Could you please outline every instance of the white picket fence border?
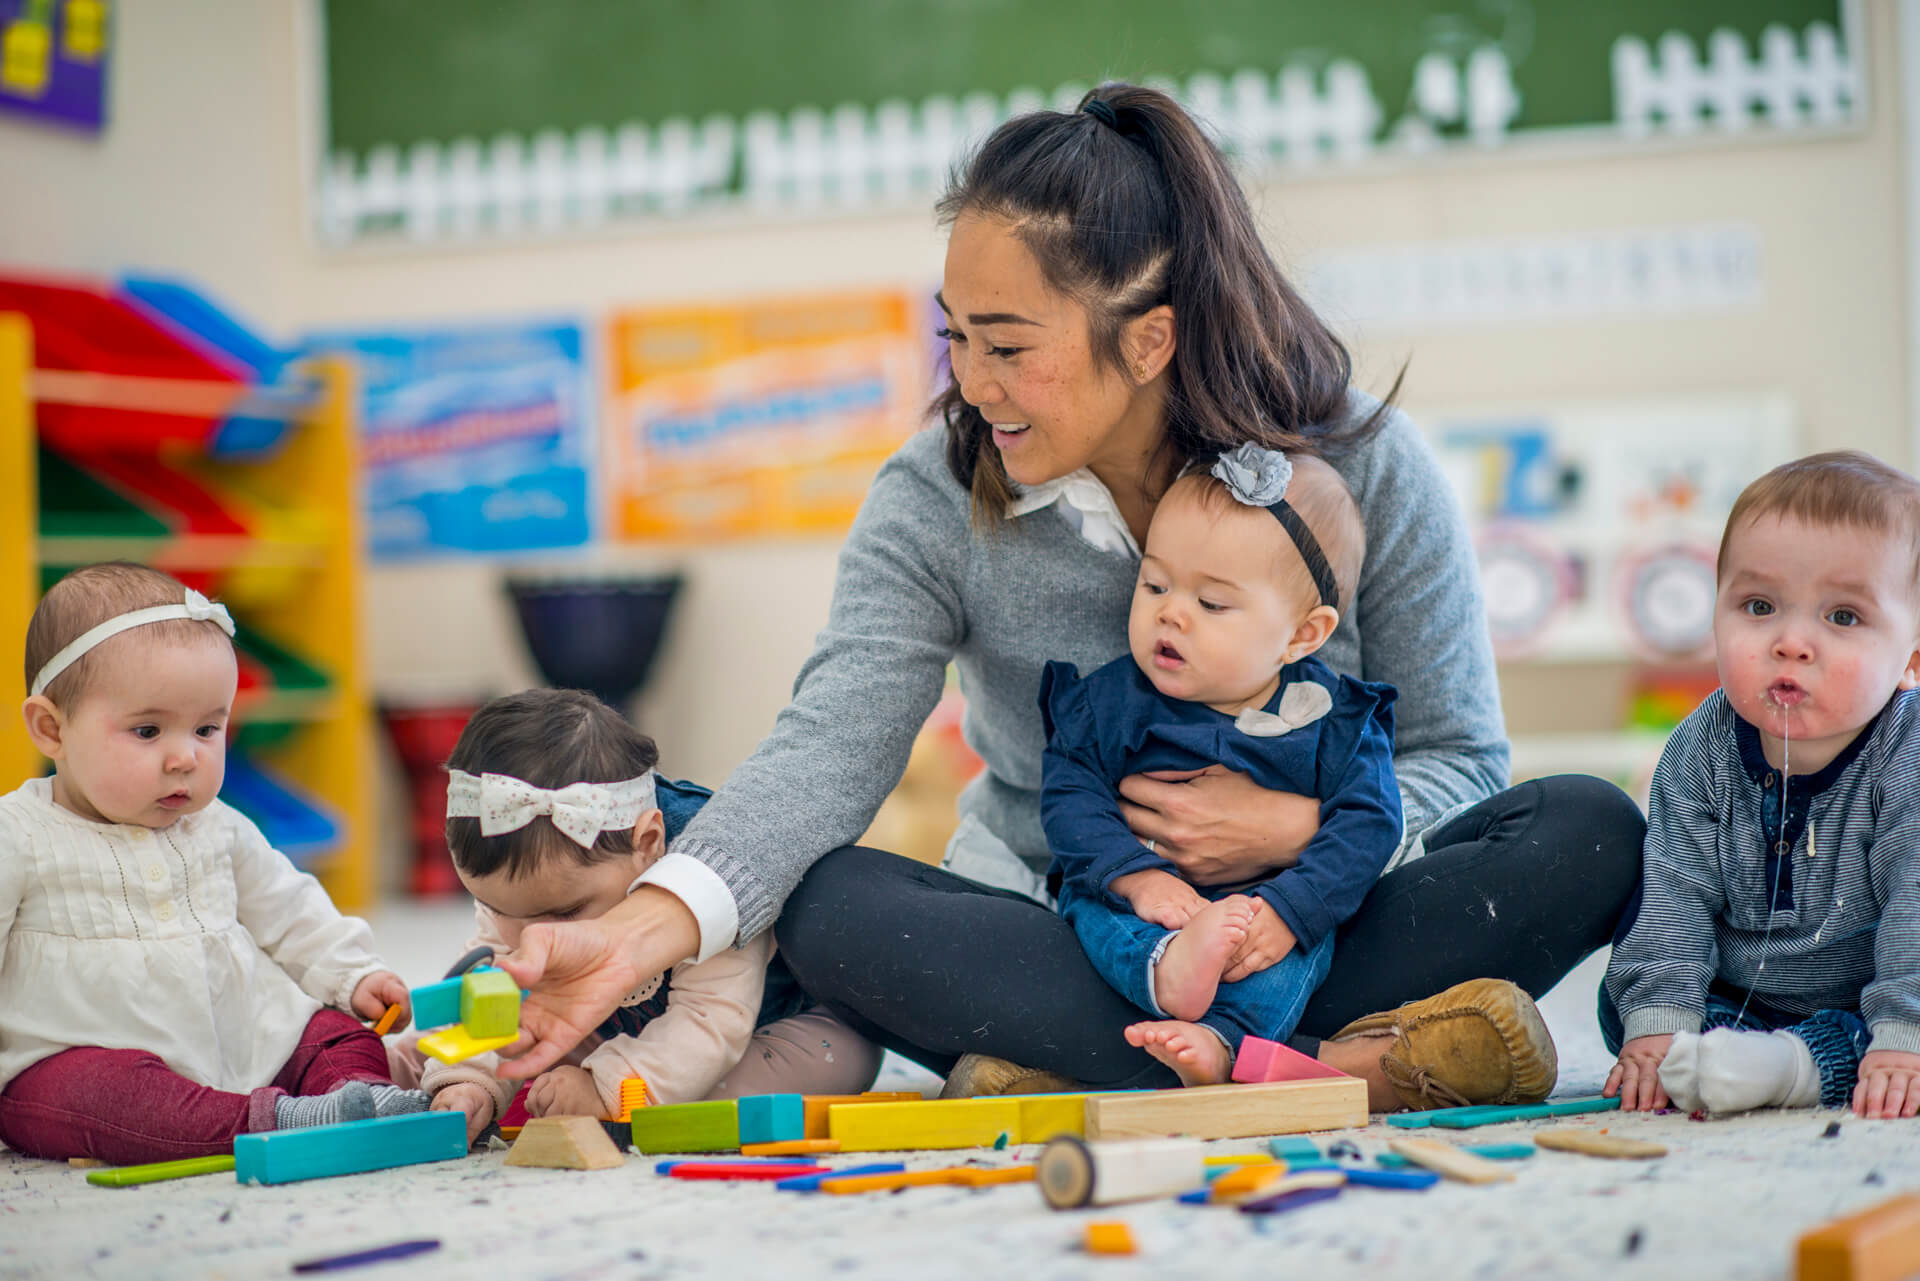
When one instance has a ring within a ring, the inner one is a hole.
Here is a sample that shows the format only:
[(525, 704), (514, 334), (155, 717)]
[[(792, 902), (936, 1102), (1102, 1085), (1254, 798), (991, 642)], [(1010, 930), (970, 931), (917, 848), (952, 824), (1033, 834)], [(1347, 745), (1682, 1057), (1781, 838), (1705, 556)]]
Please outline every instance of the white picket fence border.
[[(1068, 83), (1047, 94), (1032, 90), (841, 107), (657, 123), (493, 138), (334, 153), (317, 179), (317, 231), (322, 243), (337, 245), (401, 237), (423, 242), (524, 236), (728, 206), (764, 213), (885, 208), (919, 204), (944, 187), (952, 165), (1001, 121), (1040, 107), (1071, 111), (1087, 87)], [(1339, 59), (1318, 70), (1304, 65), (1160, 83), (1212, 127), (1224, 147), (1248, 173), (1356, 163), (1384, 150), (1414, 152), (1458, 144), (1441, 129), (1464, 133), (1465, 145), (1499, 146), (1522, 107), (1504, 52), (1486, 45), (1460, 60), (1429, 52), (1416, 64), (1406, 112), (1383, 131), (1387, 113), (1360, 64)], [(1623, 37), (1612, 46), (1615, 126), (1629, 137), (1717, 130), (1830, 128), (1852, 123), (1865, 107), (1859, 71), (1831, 26), (1815, 23), (1799, 39), (1784, 26), (1767, 27), (1752, 58), (1739, 33), (1715, 31), (1703, 61), (1687, 36), (1668, 33), (1651, 49), (1637, 37)]]

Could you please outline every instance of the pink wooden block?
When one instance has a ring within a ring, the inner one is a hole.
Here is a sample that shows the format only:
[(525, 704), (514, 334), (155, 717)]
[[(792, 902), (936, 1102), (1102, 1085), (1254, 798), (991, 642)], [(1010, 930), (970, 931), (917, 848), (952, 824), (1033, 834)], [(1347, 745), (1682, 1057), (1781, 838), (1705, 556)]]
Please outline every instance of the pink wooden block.
[(1232, 1081), (1244, 1083), (1264, 1083), (1312, 1078), (1343, 1077), (1347, 1074), (1291, 1049), (1285, 1045), (1253, 1036), (1247, 1036), (1242, 1039), (1232, 1072)]

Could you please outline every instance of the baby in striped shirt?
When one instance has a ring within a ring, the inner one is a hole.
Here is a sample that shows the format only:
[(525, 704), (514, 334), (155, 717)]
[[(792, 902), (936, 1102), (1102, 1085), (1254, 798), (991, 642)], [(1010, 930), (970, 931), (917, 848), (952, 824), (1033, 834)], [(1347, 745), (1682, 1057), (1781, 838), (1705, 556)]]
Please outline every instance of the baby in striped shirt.
[(1601, 1030), (1618, 1058), (1604, 1089), (1632, 1111), (1667, 1106), (1726, 1114), (1761, 1107), (1847, 1107), (1867, 1117), (1910, 1117), (1920, 1110), (1920, 700), (1912, 692), (1920, 683), (1920, 481), (1859, 452), (1817, 454), (1776, 468), (1747, 488), (1733, 506), (1719, 552), (1714, 632), (1720, 686), (1670, 738), (1653, 778), (1641, 893), (1622, 921), (1600, 997)]

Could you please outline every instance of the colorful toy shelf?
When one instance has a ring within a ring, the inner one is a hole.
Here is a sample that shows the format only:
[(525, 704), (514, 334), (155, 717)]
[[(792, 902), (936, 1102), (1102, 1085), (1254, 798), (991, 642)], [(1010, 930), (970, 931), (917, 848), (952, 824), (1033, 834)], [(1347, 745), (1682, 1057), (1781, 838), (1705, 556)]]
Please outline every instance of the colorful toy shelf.
[[(25, 622), (44, 587), (76, 565), (121, 558), (152, 564), (228, 603), (237, 618), (241, 679), (223, 799), (255, 819), (278, 848), (318, 875), (344, 910), (363, 908), (374, 897), (370, 717), (360, 649), (351, 381), (346, 365), (290, 363), (188, 288), (166, 282), (130, 281), (120, 289), (0, 278), (0, 549), (0, 672), (20, 673)], [(0, 769), (13, 781), (45, 768), (18, 726), (0, 730)]]

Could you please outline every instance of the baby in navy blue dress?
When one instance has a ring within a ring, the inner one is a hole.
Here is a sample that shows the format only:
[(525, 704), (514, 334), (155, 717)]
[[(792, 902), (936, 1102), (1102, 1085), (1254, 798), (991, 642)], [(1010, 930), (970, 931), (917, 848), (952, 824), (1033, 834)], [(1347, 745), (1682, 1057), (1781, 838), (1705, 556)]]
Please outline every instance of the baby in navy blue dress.
[[(1402, 839), (1402, 810), (1392, 764), (1392, 687), (1338, 675), (1312, 656), (1331, 635), (1354, 592), (1365, 553), (1365, 525), (1342, 479), (1325, 461), (1246, 445), (1174, 483), (1158, 506), (1149, 531), (1130, 615), (1128, 653), (1082, 679), (1070, 663), (1049, 663), (1039, 696), (1049, 738), (1043, 766), (1042, 818), (1053, 857), (1047, 881), (1092, 962), (1115, 989), (1155, 1018), (1127, 1028), (1127, 1039), (1170, 1065), (1188, 1085), (1225, 1082), (1242, 1036), (1286, 1040), (1330, 963), (1336, 928), (1354, 913)], [(1263, 788), (1318, 798), (1319, 828), (1294, 865), (1254, 884), (1198, 888), (1128, 829), (1119, 806), (1118, 782), (1133, 773), (1204, 768), (1215, 763), (1248, 775)]]

